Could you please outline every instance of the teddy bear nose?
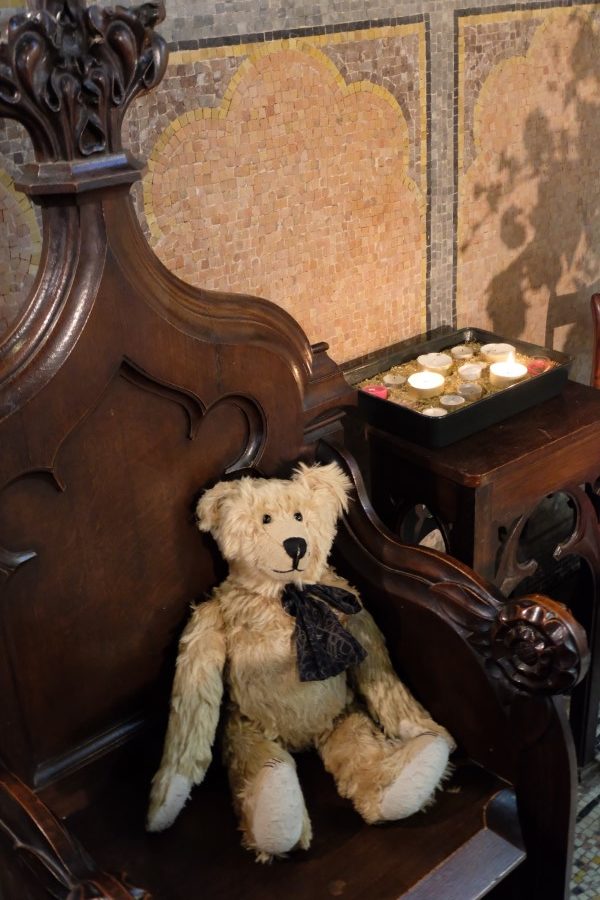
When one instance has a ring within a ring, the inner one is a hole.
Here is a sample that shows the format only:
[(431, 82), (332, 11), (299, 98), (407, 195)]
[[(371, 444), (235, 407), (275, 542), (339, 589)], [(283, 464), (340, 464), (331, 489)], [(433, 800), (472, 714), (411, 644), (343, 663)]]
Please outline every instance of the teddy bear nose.
[(305, 539), (293, 537), (294, 538), (289, 538), (283, 541), (283, 545), (286, 552), (291, 558), (292, 560), (296, 561), (302, 558), (306, 554), (307, 544)]

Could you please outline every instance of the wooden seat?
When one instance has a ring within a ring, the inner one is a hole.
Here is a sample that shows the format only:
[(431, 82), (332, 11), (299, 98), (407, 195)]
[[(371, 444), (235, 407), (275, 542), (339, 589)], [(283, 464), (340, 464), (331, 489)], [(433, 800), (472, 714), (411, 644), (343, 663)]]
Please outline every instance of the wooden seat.
[[(299, 771), (307, 803), (318, 826), (310, 852), (276, 865), (257, 866), (251, 855), (241, 847), (224, 774), (215, 770), (173, 828), (161, 835), (146, 835), (142, 829), (151, 767), (136, 767), (122, 785), (113, 784), (97, 805), (71, 817), (68, 827), (87, 847), (98, 848), (97, 860), (107, 871), (125, 871), (132, 884), (143, 884), (156, 897), (193, 897), (199, 888), (199, 871), (202, 879), (202, 897), (207, 900), (247, 898), (251, 900), (278, 900), (285, 895), (297, 900), (343, 896), (376, 898), (413, 897), (463, 897), (464, 871), (475, 867), (473, 883), (482, 893), (493, 885), (491, 878), (518, 865), (525, 856), (520, 839), (510, 831), (515, 812), (515, 795), (505, 784), (479, 767), (465, 765), (458, 767), (449, 790), (445, 790), (432, 810), (395, 825), (377, 828), (366, 826), (348, 802), (340, 799), (330, 778), (324, 776), (316, 755), (299, 759)], [(453, 871), (444, 873), (444, 893), (433, 890), (434, 874), (445, 863)], [(402, 855), (401, 863), (391, 868), (388, 861), (396, 852)], [(491, 865), (480, 866), (480, 859), (494, 858), (493, 874)]]
[[(399, 897), (468, 900), (485, 895), (551, 899), (567, 897), (573, 831), (576, 765), (562, 697), (586, 674), (587, 650), (583, 632), (565, 608), (537, 595), (506, 603), (497, 591), (449, 556), (399, 544), (374, 515), (356, 465), (341, 443), (341, 418), (356, 398), (322, 344), (311, 346), (299, 326), (282, 309), (257, 298), (202, 291), (181, 283), (162, 267), (145, 242), (128, 193), (141, 168), (121, 149), (120, 122), (136, 94), (157, 84), (164, 71), (167, 49), (152, 29), (164, 12), (159, 4), (96, 11), (75, 0), (38, 0), (39, 12), (14, 17), (0, 50), (4, 66), (0, 113), (25, 123), (33, 142), (37, 163), (23, 171), (20, 186), (41, 206), (45, 248), (36, 282), (20, 320), (0, 345), (0, 896), (5, 900), (160, 898), (344, 898), (348, 900), (391, 900)], [(459, 744), (455, 775), (430, 811), (386, 827), (367, 827), (337, 794), (316, 758), (301, 759), (301, 774), (316, 831), (313, 848), (263, 868), (241, 849), (222, 771), (217, 762), (174, 827), (161, 836), (144, 833), (149, 779), (160, 755), (177, 641), (190, 607), (224, 576), (225, 567), (212, 542), (196, 530), (192, 513), (199, 490), (226, 473), (251, 468), (269, 476), (298, 459), (340, 462), (355, 482), (354, 498), (334, 547), (335, 564), (357, 587), (385, 633), (397, 670)]]

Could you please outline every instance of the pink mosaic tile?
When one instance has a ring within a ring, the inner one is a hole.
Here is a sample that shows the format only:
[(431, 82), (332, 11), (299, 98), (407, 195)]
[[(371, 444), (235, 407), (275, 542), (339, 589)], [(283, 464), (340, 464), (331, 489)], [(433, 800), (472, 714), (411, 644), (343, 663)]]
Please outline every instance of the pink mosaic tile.
[(243, 64), (221, 107), (186, 114), (174, 122), (152, 154), (150, 175), (145, 186), (145, 208), (155, 249), (168, 267), (186, 280), (209, 288), (259, 293), (282, 305), (301, 323), (312, 340), (327, 339), (337, 360), (352, 358), (422, 330), (424, 322), (425, 270), (424, 199), (408, 175), (409, 132), (400, 106), (387, 91), (366, 81), (350, 87), (322, 53), (279, 46), (270, 53), (257, 54)]

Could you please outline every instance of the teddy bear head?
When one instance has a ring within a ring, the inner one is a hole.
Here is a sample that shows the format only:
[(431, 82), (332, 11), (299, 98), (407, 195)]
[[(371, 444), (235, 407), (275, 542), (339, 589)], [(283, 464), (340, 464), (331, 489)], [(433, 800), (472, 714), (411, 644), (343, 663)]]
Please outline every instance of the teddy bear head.
[(278, 585), (293, 582), (297, 584), (316, 582), (323, 573), (335, 534), (338, 517), (347, 509), (351, 483), (336, 463), (308, 466), (300, 463), (290, 479), (269, 479), (244, 477), (236, 481), (222, 481), (204, 493), (197, 505), (198, 528), (213, 535), (232, 572), (237, 571), (249, 577)]

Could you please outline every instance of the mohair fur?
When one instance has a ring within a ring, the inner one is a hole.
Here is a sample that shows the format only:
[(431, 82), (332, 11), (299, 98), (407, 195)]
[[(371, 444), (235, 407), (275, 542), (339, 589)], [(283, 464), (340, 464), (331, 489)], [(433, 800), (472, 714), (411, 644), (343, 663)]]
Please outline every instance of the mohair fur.
[[(218, 484), (204, 494), (197, 506), (199, 529), (211, 532), (229, 565), (229, 575), (206, 602), (197, 605), (182, 636), (172, 694), (170, 718), (161, 766), (153, 781), (148, 821), (150, 831), (168, 827), (186, 802), (190, 787), (201, 782), (210, 762), (225, 683), (227, 692), (224, 756), (245, 845), (263, 861), (295, 847), (308, 848), (311, 837), (310, 819), (294, 785), (295, 765), (291, 752), (316, 747), (342, 796), (347, 797), (368, 823), (410, 814), (429, 802), (442, 778), (453, 740), (444, 728), (435, 723), (393, 672), (383, 636), (364, 607), (356, 615), (335, 614), (368, 652), (365, 661), (348, 671), (322, 681), (299, 681), (294, 640), (295, 619), (282, 608), (281, 595), (285, 584), (322, 583), (354, 591), (327, 563), (339, 516), (347, 507), (350, 482), (336, 464), (309, 467), (301, 464), (290, 480), (245, 478)], [(278, 773), (293, 799), (292, 822), (281, 798), (261, 793), (261, 784), (276, 783), (278, 776), (265, 777), (265, 767), (290, 766)], [(291, 537), (304, 539), (308, 550), (295, 567), (282, 542)], [(294, 845), (269, 837), (267, 848), (255, 839), (253, 828), (270, 835), (280, 829)]]

